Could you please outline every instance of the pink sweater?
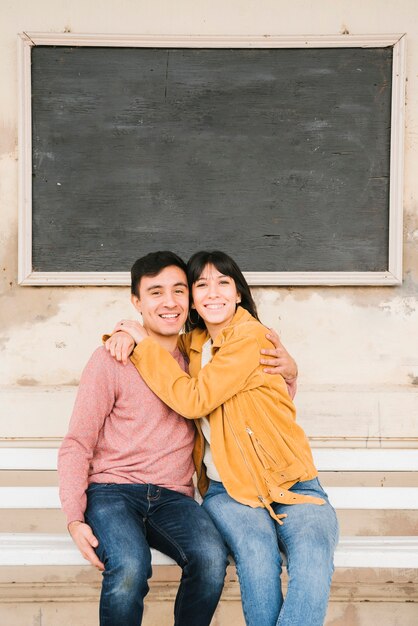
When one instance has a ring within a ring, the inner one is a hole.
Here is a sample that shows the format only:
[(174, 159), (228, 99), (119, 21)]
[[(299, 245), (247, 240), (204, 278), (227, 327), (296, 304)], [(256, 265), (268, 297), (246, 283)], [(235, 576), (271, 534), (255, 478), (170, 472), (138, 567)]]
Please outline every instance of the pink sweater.
[[(76, 520), (84, 521), (84, 513), (86, 506), (86, 488), (91, 482), (106, 483), (151, 483), (192, 496), (193, 492), (192, 477), (194, 470), (192, 455), (195, 433), (194, 423), (181, 417), (167, 406), (148, 388), (131, 362), (125, 366), (113, 359), (103, 346), (93, 353), (82, 375), (68, 432), (62, 443), (58, 457), (58, 467), (62, 507), (69, 523)], [(181, 352), (177, 351), (173, 354), (181, 366), (186, 370), (186, 364)]]

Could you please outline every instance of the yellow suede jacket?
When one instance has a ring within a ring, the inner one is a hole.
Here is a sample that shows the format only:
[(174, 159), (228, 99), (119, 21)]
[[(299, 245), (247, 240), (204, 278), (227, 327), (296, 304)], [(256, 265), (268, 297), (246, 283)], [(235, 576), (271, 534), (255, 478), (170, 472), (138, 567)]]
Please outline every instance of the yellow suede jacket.
[(149, 337), (136, 346), (131, 359), (146, 383), (165, 403), (187, 418), (195, 418), (198, 431), (194, 454), (198, 478), (198, 488), (203, 496), (209, 484), (203, 466), (204, 441), (198, 417), (208, 415), (211, 427), (211, 450), (215, 464), (229, 495), (241, 503), (254, 507), (266, 507), (274, 518), (281, 523), (271, 507), (271, 503), (296, 504), (307, 503), (324, 504), (323, 499), (295, 494), (288, 489), (296, 482), (314, 478), (317, 474), (307, 438), (302, 428), (295, 423), (295, 407), (288, 394), (286, 383), (280, 375), (267, 375), (259, 363), (261, 348), (271, 347), (265, 336), (267, 329), (240, 306), (231, 323), (220, 332), (212, 346), (212, 361), (201, 369), (201, 349), (209, 337), (207, 331), (197, 329), (190, 333), (180, 336), (179, 347), (190, 358), (189, 375), (184, 372), (170, 354)]

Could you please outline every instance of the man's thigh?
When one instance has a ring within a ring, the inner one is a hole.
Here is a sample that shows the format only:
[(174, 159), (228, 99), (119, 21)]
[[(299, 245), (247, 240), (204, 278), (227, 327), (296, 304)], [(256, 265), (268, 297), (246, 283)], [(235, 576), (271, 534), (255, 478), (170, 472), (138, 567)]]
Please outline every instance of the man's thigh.
[(126, 485), (110, 484), (102, 484), (94, 483), (87, 489), (87, 506), (85, 515), (86, 521), (91, 527), (99, 543), (96, 551), (99, 557), (104, 563), (117, 564), (134, 560), (140, 562), (150, 576), (150, 550), (148, 545), (143, 517), (144, 508), (145, 486), (143, 495), (140, 488), (133, 490), (126, 489)]
[(151, 506), (146, 519), (147, 538), (150, 546), (170, 556), (181, 566), (192, 559), (201, 556), (208, 560), (226, 560), (227, 551), (223, 540), (208, 514), (194, 499), (168, 489), (160, 488), (159, 498)]

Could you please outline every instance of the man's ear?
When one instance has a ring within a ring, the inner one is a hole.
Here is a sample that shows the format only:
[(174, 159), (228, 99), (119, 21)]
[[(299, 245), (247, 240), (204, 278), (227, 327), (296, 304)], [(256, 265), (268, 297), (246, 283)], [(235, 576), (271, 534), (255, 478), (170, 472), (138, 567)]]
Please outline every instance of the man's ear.
[(142, 308), (140, 300), (135, 294), (131, 294), (131, 302), (136, 310), (141, 314), (142, 314)]

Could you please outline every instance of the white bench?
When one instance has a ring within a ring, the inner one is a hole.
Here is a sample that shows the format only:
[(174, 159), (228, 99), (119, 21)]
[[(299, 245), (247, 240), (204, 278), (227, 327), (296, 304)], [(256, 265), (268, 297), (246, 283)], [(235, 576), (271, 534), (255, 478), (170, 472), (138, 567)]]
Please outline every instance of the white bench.
[[(418, 568), (418, 536), (354, 536), (341, 538), (335, 556), (335, 567)], [(68, 534), (28, 533), (0, 533), (0, 566), (41, 565), (86, 565)], [(316, 465), (321, 472), (418, 472), (418, 450), (408, 449), (380, 449), (318, 448), (313, 450)], [(325, 487), (332, 503), (337, 510), (350, 509), (391, 509), (418, 510), (418, 487), (327, 487), (325, 481)], [(52, 448), (9, 448), (0, 448), (0, 470), (25, 471), (56, 471), (57, 459), (57, 450)], [(56, 509), (60, 507), (57, 487), (0, 487), (0, 509)], [(165, 565), (174, 563), (169, 557), (153, 550), (153, 565)]]

